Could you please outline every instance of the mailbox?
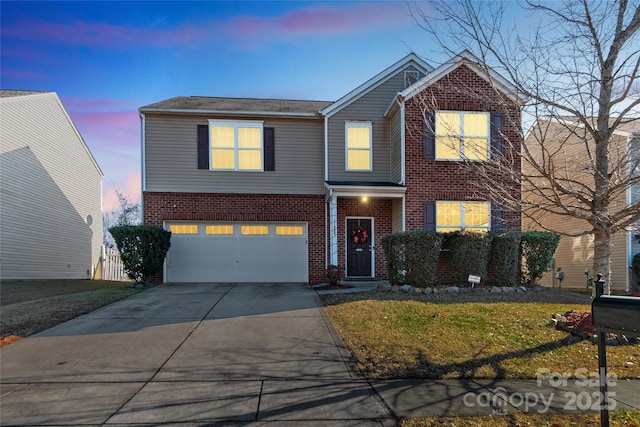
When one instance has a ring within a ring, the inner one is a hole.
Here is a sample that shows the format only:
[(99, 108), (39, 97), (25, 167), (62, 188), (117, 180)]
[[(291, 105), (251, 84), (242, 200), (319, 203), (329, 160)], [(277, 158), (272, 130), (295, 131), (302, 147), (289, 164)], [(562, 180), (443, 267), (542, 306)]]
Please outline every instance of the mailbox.
[(625, 335), (636, 336), (640, 336), (640, 297), (615, 296), (605, 295), (594, 298), (592, 305), (592, 317), (594, 325), (599, 331), (616, 333)]

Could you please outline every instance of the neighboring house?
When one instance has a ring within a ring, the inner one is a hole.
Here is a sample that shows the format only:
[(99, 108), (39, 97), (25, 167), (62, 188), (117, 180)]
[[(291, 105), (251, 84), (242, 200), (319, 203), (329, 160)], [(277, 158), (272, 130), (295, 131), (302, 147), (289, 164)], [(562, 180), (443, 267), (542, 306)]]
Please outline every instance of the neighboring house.
[[(530, 229), (549, 229), (568, 234), (561, 236), (560, 242), (548, 270), (541, 280), (541, 284), (552, 287), (587, 289), (590, 278), (594, 278), (598, 272), (593, 272), (594, 250), (594, 238), (589, 234), (576, 237), (569, 236), (585, 232), (590, 232), (592, 228), (586, 221), (564, 216), (549, 214), (542, 215), (534, 214), (539, 224), (529, 218), (523, 217), (523, 227)], [(542, 156), (539, 141), (543, 141), (545, 153), (548, 163), (554, 158), (563, 164), (558, 173), (568, 172), (567, 177), (578, 183), (593, 186), (593, 171), (585, 166), (589, 164), (588, 154), (581, 136), (584, 128), (571, 118), (558, 118), (540, 117), (525, 137), (525, 142), (534, 157), (539, 160)], [(632, 231), (614, 233), (611, 242), (611, 289), (618, 292), (632, 289), (635, 279), (630, 268), (633, 256), (640, 252), (640, 221)], [(626, 158), (620, 158), (618, 153), (633, 153), (640, 157), (640, 118), (618, 128), (611, 137), (610, 148), (610, 162), (614, 164), (621, 163), (626, 168), (630, 166)], [(610, 208), (626, 206), (640, 198), (640, 185), (636, 185), (620, 195), (618, 200), (614, 200)], [(522, 171), (526, 174), (533, 175), (530, 171), (531, 166), (525, 164)], [(526, 192), (522, 196), (529, 198), (534, 197)], [(640, 173), (637, 167), (635, 173)]]
[(50, 92), (16, 91), (1, 90), (0, 98), (0, 279), (82, 279), (91, 278), (99, 257), (102, 240), (102, 172), (70, 118), (56, 93)]
[[(516, 143), (511, 156), (519, 155), (518, 130), (502, 124), (504, 116), (519, 118), (519, 106), (505, 112), (488, 81), (492, 79), (502, 89), (501, 97), (519, 102), (508, 84), (494, 73), (486, 75), (474, 64), (475, 58), (465, 52), (435, 69), (412, 53), (334, 102), (202, 97), (176, 97), (140, 108), (142, 124), (143, 180), (143, 222), (172, 230), (172, 245), (165, 264), (164, 281), (241, 282), (259, 281), (322, 282), (328, 264), (342, 266), (348, 279), (366, 279), (386, 277), (386, 263), (380, 238), (400, 231), (422, 229), (445, 231), (464, 228), (488, 231), (505, 225), (520, 230), (520, 213), (502, 212), (497, 204), (477, 194), (469, 183), (479, 177), (459, 162), (464, 147), (478, 149), (478, 167), (496, 150), (503, 150), (502, 137), (506, 136)], [(445, 130), (441, 123), (457, 123), (457, 131)], [(461, 96), (461, 83), (475, 93)], [(460, 145), (455, 149), (445, 147), (454, 138)]]

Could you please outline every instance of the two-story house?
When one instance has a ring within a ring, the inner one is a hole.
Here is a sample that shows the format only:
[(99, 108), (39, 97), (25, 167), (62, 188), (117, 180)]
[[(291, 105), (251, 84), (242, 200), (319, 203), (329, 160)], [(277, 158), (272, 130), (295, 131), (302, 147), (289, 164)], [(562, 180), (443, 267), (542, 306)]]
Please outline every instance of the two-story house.
[[(458, 229), (489, 230), (498, 227), (520, 228), (520, 212), (505, 212), (470, 184), (480, 176), (461, 161), (470, 159), (480, 166), (501, 150), (508, 157), (519, 156), (519, 130), (508, 124), (504, 117), (519, 118), (519, 99), (506, 81), (493, 72), (485, 73), (466, 51), (435, 69), (412, 52), (336, 101), (318, 101), (199, 97), (177, 97), (142, 107), (143, 203), (144, 222), (172, 230), (172, 245), (165, 264), (164, 280), (174, 282), (321, 282), (329, 264), (343, 266), (347, 278), (365, 279), (386, 277), (386, 265), (380, 238), (392, 233), (417, 229), (448, 231)], [(513, 100), (510, 108), (497, 98)], [(501, 144), (504, 137), (515, 144)]]

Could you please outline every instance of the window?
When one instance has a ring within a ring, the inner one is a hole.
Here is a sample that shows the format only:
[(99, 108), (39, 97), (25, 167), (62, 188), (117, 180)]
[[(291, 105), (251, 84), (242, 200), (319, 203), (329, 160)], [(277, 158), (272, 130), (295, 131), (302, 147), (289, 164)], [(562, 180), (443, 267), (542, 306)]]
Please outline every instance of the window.
[(283, 235), (281, 236), (287, 235), (289, 236), (294, 235), (298, 236), (303, 235), (303, 227), (301, 226), (276, 226), (276, 235)]
[(209, 121), (211, 163), (211, 170), (256, 171), (263, 171), (263, 126), (262, 122), (243, 122), (221, 121)]
[(404, 88), (406, 88), (417, 82), (419, 79), (419, 75), (420, 75), (419, 71), (415, 70), (405, 70), (404, 73)]
[(268, 226), (264, 225), (245, 225), (241, 226), (241, 234), (244, 235), (268, 235), (269, 233)]
[(346, 140), (346, 171), (372, 171), (372, 124), (369, 122), (346, 122), (345, 126)]
[(171, 224), (170, 226), (170, 230), (172, 234), (198, 234), (198, 225), (196, 224)]
[(461, 112), (437, 111), (435, 115), (435, 158), (445, 160), (459, 160), (463, 159), (474, 160), (487, 160), (489, 151), (489, 114), (482, 112)]
[(207, 225), (206, 228), (206, 234), (209, 235), (230, 235), (234, 234), (234, 229), (233, 225)]
[(458, 231), (463, 229), (468, 231), (485, 232), (489, 231), (490, 220), (489, 215), (490, 210), (488, 202), (436, 202), (436, 231), (441, 232), (447, 232)]

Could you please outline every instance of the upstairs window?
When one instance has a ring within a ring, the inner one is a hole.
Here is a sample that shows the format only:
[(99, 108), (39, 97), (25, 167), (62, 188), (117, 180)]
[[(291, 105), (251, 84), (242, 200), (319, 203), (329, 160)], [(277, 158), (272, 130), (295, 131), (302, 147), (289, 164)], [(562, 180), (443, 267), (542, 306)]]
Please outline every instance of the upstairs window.
[(488, 232), (490, 221), (490, 211), (488, 202), (454, 202), (436, 202), (436, 231), (441, 232), (450, 232), (463, 230), (479, 232)]
[(209, 121), (210, 160), (211, 170), (250, 171), (263, 171), (263, 126), (262, 122)]
[(345, 126), (346, 152), (346, 171), (372, 171), (372, 126), (371, 122), (346, 122)]
[(489, 142), (490, 126), (489, 122), (490, 114), (482, 112), (463, 112), (437, 111), (435, 114), (435, 158), (441, 160), (462, 160), (462, 159), (479, 161), (488, 159), (489, 151)]

